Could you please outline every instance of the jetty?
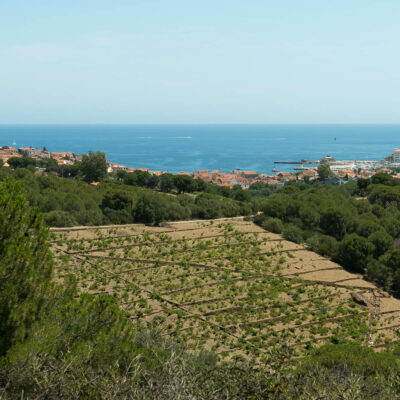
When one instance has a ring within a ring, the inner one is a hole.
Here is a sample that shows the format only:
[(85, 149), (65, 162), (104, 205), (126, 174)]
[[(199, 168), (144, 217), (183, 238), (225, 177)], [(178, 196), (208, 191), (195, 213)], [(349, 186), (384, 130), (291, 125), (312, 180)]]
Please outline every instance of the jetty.
[(319, 161), (301, 160), (299, 161), (274, 161), (274, 164), (318, 164), (321, 162)]

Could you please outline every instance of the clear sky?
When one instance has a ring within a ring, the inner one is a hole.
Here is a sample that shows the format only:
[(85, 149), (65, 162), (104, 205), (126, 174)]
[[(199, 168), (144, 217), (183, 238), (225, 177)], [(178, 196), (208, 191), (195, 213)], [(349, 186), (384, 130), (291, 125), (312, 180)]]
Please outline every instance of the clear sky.
[(0, 5), (0, 123), (320, 123), (400, 123), (400, 0), (1, 0)]

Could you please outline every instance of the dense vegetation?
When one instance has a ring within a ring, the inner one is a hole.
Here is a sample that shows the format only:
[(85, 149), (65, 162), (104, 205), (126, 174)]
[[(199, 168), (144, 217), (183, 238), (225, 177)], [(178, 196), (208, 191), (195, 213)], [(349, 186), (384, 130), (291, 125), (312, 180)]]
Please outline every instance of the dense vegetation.
[[(96, 188), (79, 179), (63, 178), (53, 175), (37, 175), (27, 169), (18, 169), (11, 171), (7, 168), (2, 168), (0, 172), (0, 179), (11, 176), (26, 183), (28, 197), (30, 205), (39, 207), (43, 213), (46, 223), (51, 226), (95, 225), (110, 224), (141, 223), (158, 224), (163, 221), (174, 220), (218, 218), (253, 214), (258, 207), (259, 200), (251, 198), (249, 194), (241, 189), (231, 190), (227, 193), (219, 193), (218, 188), (210, 184), (202, 191), (194, 190), (189, 194), (179, 193), (175, 186), (166, 193), (161, 191), (126, 183), (111, 177), (105, 180)], [(254, 194), (258, 194), (258, 190), (254, 190)], [(190, 177), (185, 177), (194, 182)], [(140, 174), (131, 174), (135, 176)]]
[[(140, 170), (130, 173), (120, 171), (116, 174), (106, 174), (106, 163), (103, 153), (89, 153), (81, 163), (60, 166), (52, 159), (37, 161), (28, 157), (10, 159), (9, 162), (13, 169), (0, 167), (0, 180), (10, 176), (24, 182), (27, 188), (28, 199), (31, 206), (38, 206), (43, 213), (46, 223), (51, 226), (95, 225), (137, 223), (159, 224), (163, 221), (218, 218), (253, 214), (258, 210), (261, 199), (273, 192), (274, 188), (262, 183), (255, 184), (247, 191), (238, 186), (231, 189), (214, 185), (183, 175), (164, 174), (159, 177)], [(96, 187), (88, 184), (94, 180), (101, 180), (101, 184)]]
[(398, 381), (400, 374), (398, 351), (376, 354), (370, 349), (346, 345), (333, 345), (319, 349), (311, 356), (293, 367), (276, 362), (272, 371), (270, 365), (253, 366), (242, 362), (220, 363), (212, 353), (189, 354), (182, 345), (178, 345), (156, 332), (135, 331), (125, 312), (120, 310), (113, 298), (105, 294), (95, 296), (78, 292), (74, 277), (68, 275), (61, 284), (53, 281), (53, 261), (48, 246), (49, 233), (38, 210), (29, 207), (20, 183), (7, 179), (0, 184), (0, 340), (0, 398), (5, 399), (202, 399), (302, 399), (319, 398), (342, 399), (394, 399), (400, 397)]
[(279, 233), (289, 240), (300, 243), (305, 241), (311, 249), (332, 258), (350, 271), (364, 274), (366, 278), (374, 282), (398, 296), (400, 295), (400, 181), (388, 175), (378, 173), (370, 180), (361, 179), (357, 182), (351, 182), (342, 186), (328, 186), (318, 183), (308, 187), (295, 185), (284, 187), (262, 204), (263, 214), (257, 217), (256, 221), (268, 230)]

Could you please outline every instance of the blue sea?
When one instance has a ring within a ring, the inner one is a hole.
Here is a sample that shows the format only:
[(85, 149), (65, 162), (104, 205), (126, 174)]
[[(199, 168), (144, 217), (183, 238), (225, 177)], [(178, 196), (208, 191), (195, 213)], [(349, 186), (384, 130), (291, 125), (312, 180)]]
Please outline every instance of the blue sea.
[(46, 146), (49, 151), (71, 151), (77, 154), (87, 153), (89, 150), (106, 152), (109, 161), (135, 168), (146, 168), (171, 172), (192, 171), (200, 169), (217, 170), (227, 172), (233, 169), (254, 170), (260, 173), (270, 173), (275, 167), (282, 171), (291, 170), (294, 166), (283, 165), (275, 166), (273, 161), (296, 161), (302, 159), (317, 160), (329, 154), (337, 159), (378, 160), (393, 152), (393, 147), (400, 147), (400, 125), (0, 125), (0, 145), (31, 146), (39, 148)]

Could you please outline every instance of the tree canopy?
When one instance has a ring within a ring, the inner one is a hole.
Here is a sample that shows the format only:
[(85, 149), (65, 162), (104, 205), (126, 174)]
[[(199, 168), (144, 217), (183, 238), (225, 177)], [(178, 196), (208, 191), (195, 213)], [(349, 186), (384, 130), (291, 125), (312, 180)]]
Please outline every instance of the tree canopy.
[(106, 175), (108, 166), (105, 154), (106, 153), (100, 152), (93, 153), (91, 150), (88, 154), (83, 156), (81, 166), (81, 170), (85, 181), (90, 182), (99, 181), (103, 179)]

